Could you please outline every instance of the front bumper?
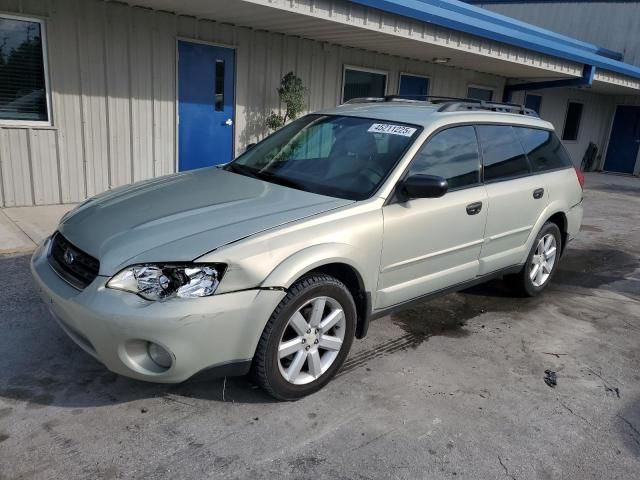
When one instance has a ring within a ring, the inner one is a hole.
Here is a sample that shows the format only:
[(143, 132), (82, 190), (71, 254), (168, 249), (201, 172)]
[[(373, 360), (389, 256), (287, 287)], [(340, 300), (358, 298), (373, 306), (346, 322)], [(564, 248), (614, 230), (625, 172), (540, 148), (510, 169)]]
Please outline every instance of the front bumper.
[[(31, 261), (31, 270), (41, 296), (64, 331), (81, 347), (115, 373), (142, 380), (165, 383), (180, 383), (203, 369), (249, 361), (253, 356), (260, 336), (269, 317), (286, 293), (278, 290), (248, 290), (192, 299), (174, 298), (164, 302), (150, 302), (130, 293), (106, 288), (107, 277), (97, 277), (85, 290), (78, 290), (59, 277), (49, 264), (47, 258), (49, 244), (48, 240), (35, 251)], [(149, 341), (164, 347), (172, 356), (172, 365), (164, 370), (149, 362), (145, 347)]]

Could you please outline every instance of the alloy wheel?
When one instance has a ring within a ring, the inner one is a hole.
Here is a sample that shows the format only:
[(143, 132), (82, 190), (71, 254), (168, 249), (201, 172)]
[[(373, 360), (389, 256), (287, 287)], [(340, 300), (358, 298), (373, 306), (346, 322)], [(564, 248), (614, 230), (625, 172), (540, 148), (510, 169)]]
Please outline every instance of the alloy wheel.
[(324, 374), (335, 361), (342, 347), (344, 340), (346, 319), (342, 308), (339, 302), (331, 297), (322, 296), (310, 299), (297, 310), (290, 318), (284, 330), (278, 346), (278, 363), (280, 372), (284, 379), (290, 383), (300, 385), (312, 382)]
[(553, 270), (556, 261), (557, 251), (557, 246), (555, 236), (549, 233), (539, 239), (535, 251), (531, 260), (529, 274), (531, 281), (535, 287), (541, 287), (546, 283)]

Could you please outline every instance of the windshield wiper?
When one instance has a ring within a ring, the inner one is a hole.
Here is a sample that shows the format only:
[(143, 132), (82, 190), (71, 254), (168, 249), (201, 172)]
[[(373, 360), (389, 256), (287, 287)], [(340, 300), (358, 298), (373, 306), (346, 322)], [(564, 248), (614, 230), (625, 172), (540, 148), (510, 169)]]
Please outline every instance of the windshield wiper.
[(224, 166), (225, 170), (229, 171), (254, 178), (259, 179), (256, 171), (248, 167), (242, 166), (244, 165), (239, 165), (234, 162)]
[(271, 172), (265, 171), (256, 171), (255, 173), (257, 178), (270, 182), (300, 190), (307, 190), (302, 183), (287, 178), (281, 177)]
[(232, 162), (225, 167), (226, 170), (243, 175), (288, 187), (300, 190), (306, 190), (303, 184), (287, 178), (284, 178), (267, 171), (261, 171)]

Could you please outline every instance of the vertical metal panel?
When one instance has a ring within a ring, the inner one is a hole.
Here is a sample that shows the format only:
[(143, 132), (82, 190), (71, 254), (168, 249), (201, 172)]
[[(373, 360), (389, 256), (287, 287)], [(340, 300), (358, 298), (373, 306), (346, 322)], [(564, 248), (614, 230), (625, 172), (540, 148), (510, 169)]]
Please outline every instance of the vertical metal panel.
[(153, 62), (153, 122), (154, 172), (156, 176), (167, 174), (175, 171), (176, 132), (176, 49), (177, 17), (168, 13), (158, 12), (154, 15), (152, 64)]
[(3, 183), (2, 188), (5, 200), (5, 206), (18, 206), (31, 205), (33, 202), (31, 180), (31, 174), (29, 153), (30, 153), (28, 134), (28, 129), (0, 129), (0, 160), (2, 163), (2, 179)]
[(87, 2), (81, 2), (78, 6), (78, 38), (80, 78), (82, 93), (81, 97), (83, 116), (84, 161), (86, 168), (87, 197), (109, 189), (110, 184), (108, 135), (107, 120), (107, 99), (105, 53), (105, 27), (106, 5), (101, 3)]
[(41, 205), (61, 203), (58, 179), (59, 177), (56, 146), (57, 138), (56, 140), (57, 132), (52, 129), (31, 129), (29, 140), (31, 147), (31, 163), (33, 179), (33, 194), (35, 205)]
[(52, 90), (53, 124), (58, 130), (58, 144), (60, 159), (60, 172), (61, 198), (64, 203), (78, 202), (86, 198), (81, 100), (76, 18), (73, 14), (77, 11), (78, 2), (74, 0), (56, 0), (47, 24), (48, 28), (51, 86)]
[(149, 11), (135, 8), (131, 12), (130, 49), (131, 91), (131, 128), (132, 150), (133, 182), (150, 178), (154, 176), (153, 151), (153, 99), (152, 44), (152, 16)]
[(130, 60), (129, 35), (130, 9), (123, 5), (115, 4), (108, 6), (106, 13), (106, 81), (108, 98), (107, 103), (108, 138), (110, 159), (111, 187), (123, 185), (132, 182), (131, 108), (130, 72), (129, 68)]

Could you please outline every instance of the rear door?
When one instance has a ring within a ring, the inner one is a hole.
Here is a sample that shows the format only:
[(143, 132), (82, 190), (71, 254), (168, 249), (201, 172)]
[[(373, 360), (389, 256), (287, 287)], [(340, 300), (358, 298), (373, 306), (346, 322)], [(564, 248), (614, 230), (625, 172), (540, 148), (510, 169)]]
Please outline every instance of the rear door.
[(548, 186), (543, 175), (533, 174), (531, 167), (514, 127), (506, 125), (480, 125), (476, 127), (482, 152), (484, 180), (488, 197), (488, 212), (485, 238), (480, 257), (480, 274), (482, 275), (518, 264), (525, 254), (526, 243), (537, 221), (549, 202)]
[(421, 174), (442, 176), (448, 180), (450, 189), (442, 198), (426, 198), (392, 202), (383, 208), (384, 225), (383, 244), (376, 309), (385, 308), (474, 278), (478, 272), (478, 262), (487, 215), (487, 195), (484, 187), (480, 182), (480, 160), (476, 136), (473, 126), (460, 126), (450, 128), (437, 133), (428, 140), (413, 160), (407, 175)]

